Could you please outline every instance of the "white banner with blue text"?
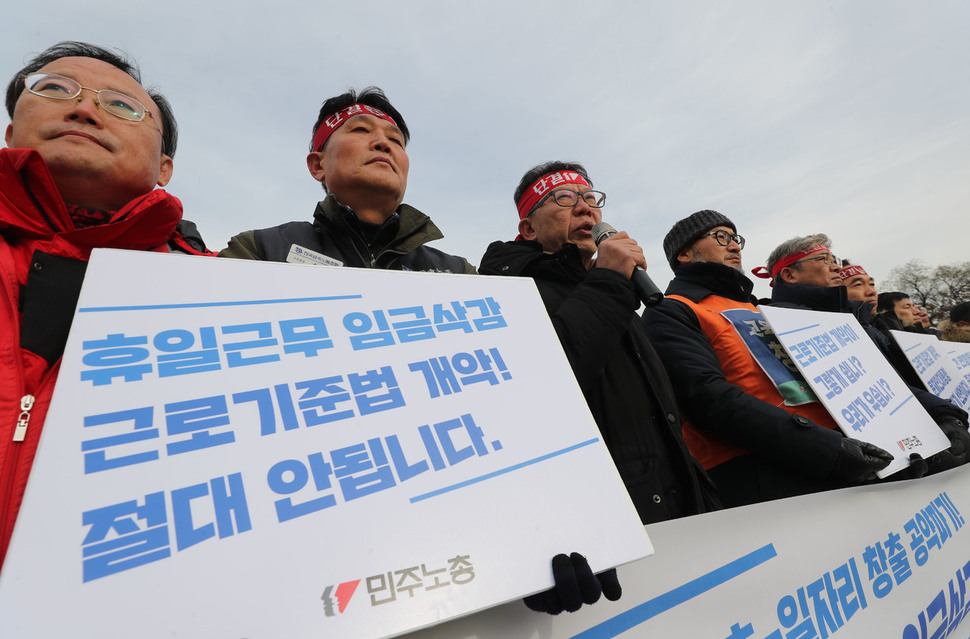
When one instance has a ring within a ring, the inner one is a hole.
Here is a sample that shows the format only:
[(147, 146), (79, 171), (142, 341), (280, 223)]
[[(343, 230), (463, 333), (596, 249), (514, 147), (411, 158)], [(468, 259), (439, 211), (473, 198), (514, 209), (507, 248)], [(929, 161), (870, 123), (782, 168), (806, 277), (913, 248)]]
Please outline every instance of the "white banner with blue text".
[(935, 335), (893, 330), (890, 332), (927, 389), (934, 394), (950, 401), (964, 410), (970, 410), (970, 344), (954, 342), (941, 341)]
[(916, 453), (926, 458), (949, 447), (949, 441), (854, 316), (850, 313), (826, 312), (766, 306), (758, 307), (802, 374), (829, 413), (847, 436), (874, 444), (893, 454), (894, 459), (887, 468), (879, 472), (879, 477), (886, 477), (908, 466), (911, 454)]
[[(556, 552), (588, 551), (596, 571), (642, 558), (653, 550), (595, 426), (531, 279), (321, 267), (98, 249), (92, 256), (24, 502), (0, 580), (0, 617), (3, 637), (220, 637), (233, 639), (391, 636), (487, 608), (552, 586), (549, 562)], [(576, 525), (576, 504), (582, 504), (582, 518), (597, 526)]]
[(657, 552), (652, 556), (617, 569), (624, 594), (617, 602), (602, 600), (575, 613), (555, 616), (534, 613), (518, 601), (409, 635), (407, 639), (605, 639), (609, 638), (804, 639), (935, 639), (970, 636), (969, 623), (961, 623), (970, 609), (970, 537), (965, 513), (970, 512), (970, 466), (963, 466), (939, 475), (827, 492), (743, 507), (645, 526)]

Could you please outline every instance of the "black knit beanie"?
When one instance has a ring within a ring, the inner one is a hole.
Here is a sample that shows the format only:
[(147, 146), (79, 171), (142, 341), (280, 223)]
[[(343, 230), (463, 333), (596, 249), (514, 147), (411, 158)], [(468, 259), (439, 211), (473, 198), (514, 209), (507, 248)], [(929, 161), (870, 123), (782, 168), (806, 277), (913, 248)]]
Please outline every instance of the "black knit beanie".
[(736, 235), (737, 231), (735, 224), (728, 218), (715, 210), (701, 210), (675, 223), (663, 240), (664, 253), (672, 270), (675, 270), (679, 263), (677, 259), (678, 254), (685, 248), (690, 245), (711, 229), (718, 226), (728, 226)]
[(950, 311), (949, 315), (951, 322), (955, 324), (960, 321), (970, 321), (970, 302), (964, 302), (953, 307)]

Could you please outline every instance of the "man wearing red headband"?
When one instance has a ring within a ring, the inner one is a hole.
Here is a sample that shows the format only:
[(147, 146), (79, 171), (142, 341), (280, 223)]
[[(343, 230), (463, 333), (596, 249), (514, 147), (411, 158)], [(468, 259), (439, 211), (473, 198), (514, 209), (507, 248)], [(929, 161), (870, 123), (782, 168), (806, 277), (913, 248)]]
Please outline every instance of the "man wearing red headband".
[(410, 134), (403, 118), (378, 87), (368, 87), (359, 94), (352, 90), (324, 102), (314, 126), (307, 162), (308, 171), (329, 195), (317, 205), (313, 222), (289, 222), (276, 227), (242, 233), (232, 238), (219, 257), (227, 257), (334, 266), (346, 266), (401, 270), (474, 273), (475, 269), (463, 258), (447, 254), (424, 245), (444, 236), (427, 215), (403, 203), (409, 170), (409, 159), (405, 149)]
[(842, 285), (846, 287), (848, 299), (866, 303), (870, 305), (870, 311), (874, 308), (877, 303), (877, 291), (875, 287), (873, 278), (859, 265), (847, 265), (842, 266), (839, 274)]
[(875, 478), (875, 472), (888, 465), (893, 456), (875, 446), (844, 437), (831, 417), (809, 391), (790, 360), (777, 356), (784, 352), (753, 303), (753, 283), (742, 271), (741, 260), (744, 238), (737, 234), (735, 223), (717, 211), (703, 209), (674, 224), (662, 243), (674, 276), (661, 303), (644, 311), (644, 324), (667, 369), (685, 417), (684, 436), (691, 451), (709, 472), (726, 506), (738, 506), (853, 485)]
[[(907, 358), (893, 338), (873, 324), (870, 304), (849, 299), (847, 288), (842, 285), (839, 262), (831, 252), (831, 242), (824, 233), (791, 239), (781, 244), (769, 256), (766, 269), (756, 269), (755, 273), (765, 277), (764, 272), (769, 270), (773, 285), (772, 305), (821, 311), (852, 313), (895, 370), (909, 386), (912, 393), (951, 441), (951, 448), (928, 458), (928, 472), (934, 473), (960, 465), (970, 460), (970, 435), (967, 428), (967, 413), (950, 402), (926, 391)], [(914, 466), (912, 472), (920, 473), (919, 469)]]
[(842, 281), (839, 277), (840, 263), (830, 250), (831, 242), (824, 233), (794, 238), (780, 245), (769, 255), (767, 268), (760, 267), (753, 270), (754, 274), (762, 278), (771, 279), (771, 284), (774, 290), (789, 284), (796, 284), (820, 287), (840, 286)]
[[(717, 502), (710, 481), (687, 451), (681, 435), (681, 425), (671, 384), (635, 313), (640, 304), (631, 280), (635, 265), (647, 266), (641, 248), (624, 231), (602, 241), (597, 249), (590, 229), (601, 220), (605, 194), (595, 190), (584, 168), (578, 163), (548, 162), (526, 172), (514, 194), (519, 216), (517, 240), (492, 242), (482, 258), (480, 270), (482, 274), (531, 277), (536, 284), (584, 396), (643, 523), (651, 523), (711, 510)], [(556, 610), (559, 605), (553, 592), (550, 600), (526, 600), (530, 607)]]

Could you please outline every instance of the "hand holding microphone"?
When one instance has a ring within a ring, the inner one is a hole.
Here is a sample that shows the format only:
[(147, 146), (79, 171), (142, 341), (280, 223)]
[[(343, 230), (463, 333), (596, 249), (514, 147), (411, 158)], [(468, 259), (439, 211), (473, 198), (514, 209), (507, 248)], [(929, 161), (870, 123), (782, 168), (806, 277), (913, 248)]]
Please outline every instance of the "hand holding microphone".
[[(645, 305), (650, 306), (656, 305), (664, 298), (663, 294), (653, 282), (644, 269), (638, 264), (634, 267), (631, 278), (634, 285), (638, 296)], [(606, 222), (599, 222), (593, 226), (591, 231), (595, 244), (599, 247), (602, 241), (617, 234), (616, 229)]]

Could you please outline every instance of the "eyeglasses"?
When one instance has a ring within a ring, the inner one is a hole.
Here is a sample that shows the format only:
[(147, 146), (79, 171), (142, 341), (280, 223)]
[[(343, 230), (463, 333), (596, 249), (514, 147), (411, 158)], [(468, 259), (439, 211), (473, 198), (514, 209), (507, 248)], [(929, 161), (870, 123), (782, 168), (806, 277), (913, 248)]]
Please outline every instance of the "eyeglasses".
[(795, 264), (803, 262), (812, 261), (819, 261), (823, 263), (828, 266), (836, 265), (840, 264), (839, 260), (832, 253), (826, 253), (821, 255), (813, 257), (806, 258), (796, 261)]
[(723, 230), (718, 230), (702, 235), (700, 239), (710, 236), (714, 236), (718, 244), (725, 247), (729, 246), (731, 241), (733, 241), (738, 244), (739, 249), (743, 249), (745, 244), (745, 239), (741, 236), (737, 234), (732, 234)]
[(551, 197), (560, 207), (571, 208), (578, 203), (580, 195), (589, 207), (599, 209), (605, 205), (606, 193), (595, 190), (590, 190), (580, 193), (570, 189), (559, 189), (553, 191), (548, 194), (533, 207), (533, 212), (546, 201)]
[(82, 90), (87, 90), (95, 92), (97, 97), (96, 102), (103, 110), (114, 116), (130, 121), (143, 121), (146, 115), (151, 118), (160, 134), (160, 128), (153, 115), (143, 104), (134, 98), (123, 93), (108, 89), (96, 90), (88, 87), (84, 87), (74, 80), (68, 77), (51, 73), (35, 73), (21, 77), (25, 84), (25, 88), (31, 93), (38, 96), (58, 100), (67, 100), (79, 98)]

